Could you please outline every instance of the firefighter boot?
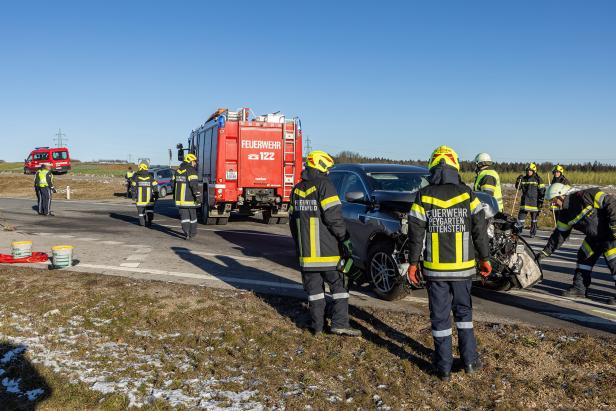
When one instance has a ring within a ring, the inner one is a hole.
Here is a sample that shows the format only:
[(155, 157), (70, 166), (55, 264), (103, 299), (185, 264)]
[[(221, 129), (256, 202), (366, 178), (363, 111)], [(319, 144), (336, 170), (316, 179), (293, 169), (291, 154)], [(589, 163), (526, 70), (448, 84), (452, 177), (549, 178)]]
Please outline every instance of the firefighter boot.
[(534, 219), (531, 223), (530, 232), (530, 236), (531, 238), (535, 237), (535, 236), (537, 232), (537, 221), (535, 220)]
[(585, 290), (581, 290), (573, 286), (568, 289), (562, 293), (562, 296), (566, 297), (579, 298), (587, 298), (587, 293)]

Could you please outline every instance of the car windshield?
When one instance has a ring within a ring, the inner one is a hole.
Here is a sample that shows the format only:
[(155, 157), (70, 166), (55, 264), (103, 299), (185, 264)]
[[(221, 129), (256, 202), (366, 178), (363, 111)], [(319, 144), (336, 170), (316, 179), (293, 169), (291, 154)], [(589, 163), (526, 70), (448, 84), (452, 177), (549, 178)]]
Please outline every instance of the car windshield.
[(369, 181), (373, 190), (400, 191), (405, 191), (414, 192), (429, 184), (425, 175), (419, 173), (401, 172), (374, 172), (372, 173), (367, 173)]

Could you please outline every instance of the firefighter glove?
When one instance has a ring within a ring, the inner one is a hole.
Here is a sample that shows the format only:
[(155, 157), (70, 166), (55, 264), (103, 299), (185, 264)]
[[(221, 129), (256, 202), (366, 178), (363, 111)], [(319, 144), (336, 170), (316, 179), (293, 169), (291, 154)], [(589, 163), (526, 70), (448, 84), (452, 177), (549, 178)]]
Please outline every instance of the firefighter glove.
[(352, 244), (350, 239), (347, 239), (341, 242), (341, 246), (342, 256), (346, 258), (348, 258), (352, 257)]
[(549, 256), (545, 253), (546, 252), (541, 251), (535, 254), (535, 258), (538, 264), (539, 263), (540, 263), (542, 259), (543, 259)]
[(616, 226), (612, 226), (609, 228), (611, 228), (613, 239), (616, 240)]
[(491, 274), (492, 270), (492, 268), (491, 264), (489, 260), (482, 260), (479, 265), (479, 272), (482, 277), (487, 277)]
[(417, 274), (418, 268), (417, 264), (411, 264), (408, 269), (407, 272), (407, 278), (410, 284), (414, 285), (415, 286), (420, 286), (420, 281)]
[(51, 189), (53, 193), (57, 193), (57, 189), (56, 191), (55, 187), (51, 187), (53, 188)]

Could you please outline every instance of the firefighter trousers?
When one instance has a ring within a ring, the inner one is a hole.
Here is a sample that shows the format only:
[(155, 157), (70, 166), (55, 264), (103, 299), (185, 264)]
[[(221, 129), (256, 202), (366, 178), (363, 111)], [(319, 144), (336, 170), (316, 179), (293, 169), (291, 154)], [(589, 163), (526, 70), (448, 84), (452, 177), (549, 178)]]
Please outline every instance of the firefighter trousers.
[(530, 235), (533, 236), (536, 234), (537, 229), (538, 211), (532, 211), (520, 210), (518, 214), (518, 225), (520, 229), (520, 233), (521, 232), (524, 226), (527, 214), (529, 213), (531, 217), (531, 220)]
[(38, 210), (39, 214), (45, 215), (49, 215), (51, 213), (51, 209), (52, 191), (50, 187), (42, 187), (38, 189)]
[(591, 284), (591, 276), (593, 268), (602, 254), (605, 258), (613, 280), (616, 281), (616, 240), (606, 241), (601, 241), (590, 237), (586, 237), (577, 253), (577, 262), (573, 280), (573, 287), (579, 291), (586, 292)]
[(461, 358), (465, 365), (473, 363), (477, 358), (477, 350), (472, 319), (472, 302), (471, 295), (472, 279), (460, 281), (431, 281), (427, 283), (432, 334), (435, 348), (433, 363), (438, 372), (449, 373), (453, 364), (451, 311), (453, 311), (455, 323), (457, 329), (459, 350)]
[(332, 315), (331, 324), (332, 328), (349, 328), (348, 305), (349, 294), (344, 285), (343, 274), (337, 271), (313, 272), (306, 271), (302, 273), (302, 280), (304, 288), (308, 295), (309, 307), (311, 319), (311, 328), (316, 332), (322, 332), (325, 324), (326, 302), (324, 283), (328, 283), (333, 300), (331, 314)]
[(41, 210), (40, 195), (40, 189), (39, 187), (35, 187), (35, 191), (37, 199), (37, 211), (40, 215), (41, 214)]
[(145, 226), (150, 227), (154, 218), (154, 205), (151, 205), (147, 206), (137, 206), (138, 215), (139, 221), (139, 225), (141, 226)]
[(197, 217), (197, 212), (196, 208), (180, 207), (179, 211), (181, 222), (182, 229), (185, 235), (193, 237), (197, 235), (197, 226), (198, 222)]

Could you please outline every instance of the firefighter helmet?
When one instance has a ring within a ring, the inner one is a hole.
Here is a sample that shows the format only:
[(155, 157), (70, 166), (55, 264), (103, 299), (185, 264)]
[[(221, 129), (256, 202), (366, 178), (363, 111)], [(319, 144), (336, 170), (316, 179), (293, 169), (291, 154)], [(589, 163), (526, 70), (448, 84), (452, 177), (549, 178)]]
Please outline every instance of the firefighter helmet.
[(536, 173), (537, 171), (537, 167), (535, 163), (533, 162), (532, 162), (528, 164), (526, 168), (526, 171), (532, 171)]
[(549, 185), (546, 191), (545, 195), (545, 199), (549, 201), (557, 197), (563, 197), (576, 191), (570, 186), (565, 184), (559, 183), (556, 183)]
[(184, 161), (188, 163), (195, 161), (196, 163), (197, 159), (196, 154), (190, 153), (186, 155)]
[(558, 164), (557, 165), (556, 164), (552, 170), (552, 173), (559, 172), (562, 174), (564, 174), (564, 167), (562, 165)]
[(148, 164), (144, 162), (141, 162), (138, 166), (138, 170), (141, 171), (148, 170), (149, 168)]
[(483, 152), (485, 153), (480, 153), (476, 155), (475, 160), (474, 160), (477, 166), (480, 167), (485, 166), (492, 165), (493, 162), (491, 156), (487, 153)]
[(334, 161), (332, 157), (327, 153), (320, 150), (316, 150), (309, 153), (306, 158), (306, 167), (314, 168), (321, 172), (326, 173), (330, 168), (334, 166)]
[(447, 165), (454, 167), (455, 169), (459, 171), (460, 167), (457, 153), (451, 148), (447, 146), (440, 146), (434, 150), (430, 158), (428, 168), (431, 169), (436, 166), (443, 162)]

